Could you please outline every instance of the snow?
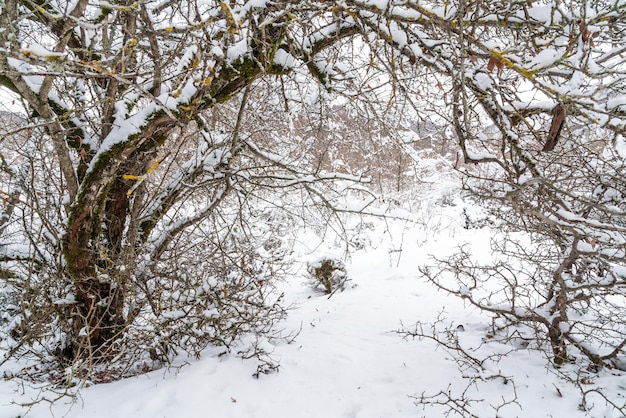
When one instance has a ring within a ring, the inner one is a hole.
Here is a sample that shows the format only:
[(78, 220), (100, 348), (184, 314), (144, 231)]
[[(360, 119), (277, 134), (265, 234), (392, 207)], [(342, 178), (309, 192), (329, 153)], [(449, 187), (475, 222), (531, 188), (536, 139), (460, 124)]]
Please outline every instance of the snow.
[(276, 64), (281, 66), (286, 69), (295, 67), (297, 63), (296, 58), (283, 49), (278, 49), (275, 54), (274, 61)]
[(23, 78), (29, 87), (34, 93), (38, 93), (40, 89), (43, 82), (43, 76), (37, 75), (25, 75), (27, 74), (36, 72), (36, 69), (35, 69), (27, 63), (23, 61), (8, 57), (7, 61), (11, 67), (12, 67), (17, 71), (23, 74)]
[(186, 315), (185, 312), (184, 312), (180, 310), (175, 310), (177, 311), (169, 311), (163, 312), (162, 316), (165, 318), (170, 319), (178, 319), (182, 318)]
[[(142, 418), (165, 417), (214, 416), (222, 418), (279, 418), (356, 417), (360, 418), (432, 416), (442, 416), (446, 409), (414, 405), (416, 397), (437, 395), (440, 391), (477, 400), (472, 411), (480, 416), (493, 416), (496, 408), (500, 417), (582, 417), (586, 414), (578, 410), (579, 396), (577, 389), (559, 380), (540, 353), (525, 349), (516, 350), (501, 362), (485, 361), (482, 370), (467, 368), (460, 371), (447, 352), (428, 339), (403, 338), (395, 331), (414, 328), (418, 320), (428, 333), (431, 325), (452, 329), (465, 346), (491, 354), (509, 351), (510, 347), (498, 343), (484, 344), (484, 335), (489, 326), (489, 318), (459, 299), (438, 291), (424, 279), (418, 268), (432, 262), (430, 256), (447, 257), (461, 243), (479, 259), (490, 258), (489, 241), (495, 232), (487, 228), (465, 230), (462, 213), (479, 216), (481, 209), (456, 198), (458, 191), (442, 180), (437, 190), (425, 191), (421, 206), (413, 211), (423, 217), (417, 224), (399, 220), (371, 220), (365, 230), (369, 244), (351, 252), (346, 262), (349, 281), (345, 290), (329, 297), (314, 290), (306, 282), (304, 269), (279, 287), (293, 308), (282, 328), (289, 332), (299, 332), (294, 342), (268, 345), (272, 358), (280, 362), (279, 372), (254, 378), (257, 362), (222, 353), (223, 349), (208, 348), (201, 359), (178, 357), (170, 367), (112, 383), (83, 388), (77, 398), (63, 398), (51, 405), (43, 401), (28, 408), (17, 405), (42, 395), (39, 389), (11, 379), (0, 383), (0, 403), (3, 417), (39, 417), (50, 416), (106, 418), (113, 416)], [(344, 256), (346, 248), (331, 235), (323, 239), (309, 229), (300, 232), (293, 258), (304, 262), (323, 256)], [(591, 416), (617, 417), (599, 398)], [(618, 402), (623, 402), (623, 389), (613, 391)], [(183, 311), (171, 311), (168, 316), (173, 319), (184, 315)], [(600, 377), (596, 383), (610, 385), (613, 381)], [(207, 310), (204, 315), (217, 315), (217, 310)], [(564, 322), (560, 329), (566, 333), (569, 327)], [(50, 400), (54, 394), (43, 391)]]
[(114, 123), (110, 133), (102, 143), (96, 154), (90, 163), (89, 170), (90, 172), (99, 161), (100, 156), (105, 154), (113, 147), (121, 142), (128, 140), (129, 137), (140, 132), (140, 128), (144, 125), (150, 116), (157, 112), (161, 107), (156, 104), (152, 103), (127, 118), (125, 106), (126, 101), (120, 101), (115, 104), (116, 111)]
[(477, 161), (493, 159), (497, 159), (497, 156), (489, 153), (481, 152), (475, 152), (468, 150), (467, 151), (467, 156), (473, 161)]
[(560, 59), (563, 54), (563, 51), (560, 51), (554, 48), (548, 47), (535, 56), (527, 65), (528, 70), (537, 70), (551, 66)]
[[(559, 15), (553, 12), (552, 8), (549, 6), (534, 6), (528, 9), (528, 14), (532, 19), (550, 24), (551, 23), (559, 23), (561, 19)], [(521, 11), (519, 18), (525, 19)]]
[(228, 48), (226, 55), (229, 63), (231, 63), (243, 56), (248, 52), (248, 42), (247, 38), (244, 38), (234, 44)]
[[(426, 280), (420, 269), (432, 263), (431, 256), (446, 260), (461, 244), (480, 262), (492, 259), (489, 243), (499, 233), (496, 229), (469, 227), (463, 223), (481, 216), (481, 209), (458, 199), (459, 190), (445, 183), (414, 198), (419, 207), (410, 211), (381, 204), (372, 197), (341, 202), (341, 209), (391, 215), (386, 219), (373, 219), (361, 237), (364, 245), (346, 252), (346, 244), (329, 232), (323, 239), (308, 229), (299, 230), (293, 257), (302, 266), (326, 256), (344, 258), (350, 280), (345, 290), (326, 296), (309, 287), (304, 266), (279, 287), (292, 311), (280, 328), (298, 334), (292, 343), (263, 344), (280, 365), (279, 372), (254, 377), (258, 361), (239, 357), (216, 348), (207, 348), (201, 358), (178, 357), (170, 367), (111, 383), (82, 388), (76, 398), (64, 397), (52, 404), (42, 402), (27, 406), (33, 399), (56, 399), (57, 395), (38, 385), (15, 379), (0, 380), (0, 417), (174, 417), (214, 416), (222, 418), (305, 417), (382, 417), (445, 416), (446, 407), (414, 405), (416, 398), (444, 393), (473, 400), (472, 413), (482, 417), (548, 417), (619, 416), (600, 398), (589, 398), (590, 412), (580, 411), (580, 389), (561, 380), (541, 352), (518, 348), (500, 362), (482, 361), (479, 367), (460, 367), (449, 353), (429, 338), (403, 338), (398, 329), (416, 329), (418, 320), (424, 331), (448, 329), (478, 358), (510, 351), (511, 346), (486, 340), (491, 318), (471, 306), (467, 300), (446, 295)], [(92, 169), (102, 153), (139, 131), (156, 111), (176, 110), (195, 96), (197, 79), (190, 77), (169, 91), (165, 87), (155, 102), (128, 110), (139, 95), (132, 92), (116, 103), (115, 124), (93, 160)], [(199, 149), (168, 183), (168, 191), (176, 191), (200, 166), (208, 173), (230, 157), (224, 151), (209, 153), (209, 147)], [(435, 60), (423, 54), (422, 47), (434, 49), (449, 42), (416, 30), (411, 39), (395, 22), (379, 28), (401, 47), (407, 46), (421, 60)], [(571, 40), (565, 36), (530, 59), (519, 61), (527, 71), (540, 71), (560, 61)], [(625, 404), (626, 378), (613, 371), (597, 376), (587, 389), (602, 388), (617, 405)], [(524, 81), (526, 101), (501, 103), (502, 109), (552, 109), (556, 103)], [(245, 36), (229, 46), (208, 45), (210, 55), (232, 63), (249, 53), (250, 40)], [(585, 95), (588, 81), (583, 71), (574, 71), (568, 82), (545, 86), (563, 95)], [(29, 63), (7, 57), (10, 67), (25, 75), (24, 80), (36, 94), (44, 80)], [(532, 5), (524, 8), (531, 19), (556, 25), (566, 18), (547, 6)], [(304, 51), (323, 38), (337, 33), (338, 25), (352, 25), (351, 17), (313, 32), (301, 41)], [(558, 220), (588, 230), (603, 226), (566, 209), (557, 210)], [(408, 18), (420, 16), (417, 12), (391, 5), (388, 0), (364, 0), (360, 3)], [(192, 45), (184, 53), (169, 78), (174, 79), (191, 68), (200, 49)], [(591, 240), (577, 242), (576, 251), (616, 256), (623, 249), (597, 247)], [(345, 71), (342, 62), (331, 62), (321, 55), (313, 58), (320, 71), (332, 75)], [(295, 175), (281, 179), (283, 187), (339, 177)], [(278, 49), (273, 62), (288, 69), (302, 64), (285, 49)], [(483, 90), (492, 90), (498, 79), (478, 70), (473, 76), (474, 85)], [(618, 113), (626, 110), (626, 97), (610, 97), (598, 110)], [(55, 60), (64, 57), (34, 43), (21, 53)], [(233, 11), (237, 24), (244, 13), (271, 3), (267, 0), (251, 0)], [(466, 299), (484, 290), (471, 285), (453, 287)], [(269, 161), (281, 163), (285, 157), (248, 146)], [(496, 159), (491, 153), (468, 150), (467, 155), (474, 160)], [(189, 216), (200, 216), (222, 197), (221, 190), (206, 207), (189, 212)], [(184, 310), (170, 310), (161, 316), (173, 321), (187, 316)], [(561, 333), (576, 331), (576, 320), (559, 323)], [(432, 10), (437, 16), (451, 16), (457, 9), (447, 6)], [(607, 282), (616, 276), (626, 277), (625, 266), (613, 266)], [(13, 360), (3, 363), (0, 356), (0, 373), (20, 368)], [(626, 159), (626, 141), (620, 135), (615, 139), (619, 153)], [(562, 64), (578, 68), (583, 55), (571, 56)], [(487, 50), (501, 46), (502, 40), (496, 38), (482, 42)], [(146, 213), (157, 210), (167, 193), (156, 197)], [(623, 120), (600, 115), (601, 121), (621, 127)], [(74, 294), (52, 301), (58, 305), (75, 303)], [(537, 314), (550, 318), (550, 304), (534, 310)], [(202, 311), (207, 318), (219, 315), (219, 309), (213, 308)], [(166, 228), (175, 229), (185, 221), (174, 219)], [(205, 287), (217, 285), (218, 279), (208, 278)], [(606, 71), (590, 62), (590, 72)], [(532, 179), (529, 175), (518, 182), (529, 186)], [(312, 103), (319, 99), (312, 94), (303, 99)], [(174, 293), (171, 299), (182, 300), (188, 296)], [(154, 237), (156, 247), (167, 233)], [(493, 308), (509, 309), (495, 300)], [(527, 307), (511, 308), (525, 315)], [(346, 181), (361, 180), (353, 176), (343, 176)], [(626, 368), (624, 356), (617, 367)], [(517, 19), (528, 20), (520, 11)], [(244, 27), (233, 36), (246, 32)], [(52, 94), (54, 102), (63, 103)]]
[(41, 45), (35, 43), (25, 47), (20, 52), (25, 55), (34, 55), (39, 57), (50, 58), (54, 57), (61, 58), (65, 55), (62, 53), (54, 52), (49, 50), (45, 47)]
[(265, 7), (268, 2), (269, 4), (269, 0), (250, 0), (248, 1), (247, 1), (244, 7), (245, 9), (260, 8)]
[(493, 85), (491, 78), (486, 74), (481, 72), (479, 72), (475, 74), (474, 79), (475, 82), (477, 87), (483, 90), (487, 91), (492, 89)]
[(626, 98), (624, 97), (616, 97), (618, 98), (613, 98), (608, 100), (606, 105), (607, 109), (615, 111), (625, 111), (626, 109)]
[(363, 2), (366, 5), (374, 7), (380, 10), (384, 10), (388, 8), (388, 0), (367, 0)]

